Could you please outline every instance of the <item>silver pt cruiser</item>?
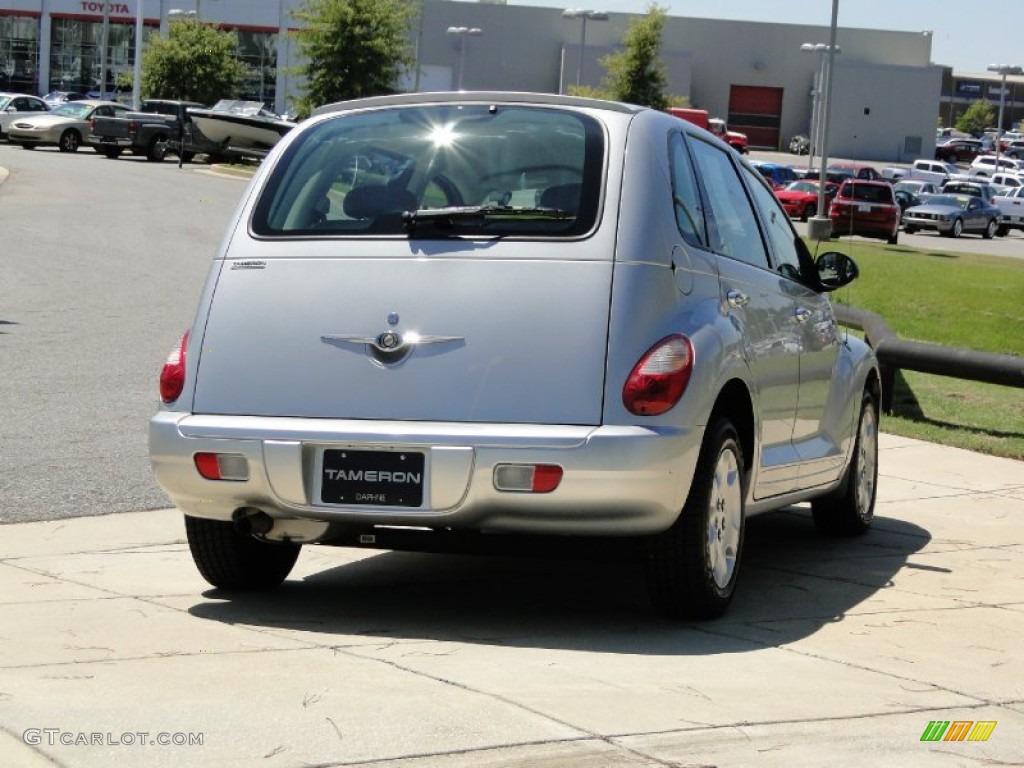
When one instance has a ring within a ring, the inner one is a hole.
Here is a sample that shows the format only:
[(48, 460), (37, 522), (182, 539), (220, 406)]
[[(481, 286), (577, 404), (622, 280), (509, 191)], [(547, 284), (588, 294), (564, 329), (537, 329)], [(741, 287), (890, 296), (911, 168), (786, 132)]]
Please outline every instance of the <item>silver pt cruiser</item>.
[(668, 615), (710, 617), (724, 612), (738, 584), (747, 516), (810, 500), (816, 524), (829, 533), (862, 533), (872, 521), (877, 476), (878, 368), (869, 346), (837, 328), (828, 293), (858, 276), (854, 261), (835, 251), (813, 258), (761, 176), (714, 136), (666, 113), (624, 104), (539, 94), (461, 92), (380, 97), (325, 106), (281, 141), (252, 180), (215, 256), (192, 327), (171, 353), (160, 376), (161, 407), (150, 423), (150, 451), (156, 479), (183, 513), (195, 565), (212, 585), (227, 590), (271, 589), (287, 578), (303, 543), (432, 549), (445, 540), (516, 543), (519, 534), (567, 537), (627, 537), (640, 544), (652, 603)]

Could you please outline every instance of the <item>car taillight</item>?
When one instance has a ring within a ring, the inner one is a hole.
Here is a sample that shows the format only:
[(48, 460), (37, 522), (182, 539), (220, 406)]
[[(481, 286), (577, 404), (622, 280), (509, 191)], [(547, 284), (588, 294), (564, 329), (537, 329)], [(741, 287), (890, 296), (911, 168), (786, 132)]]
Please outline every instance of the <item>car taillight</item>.
[(135, 135), (137, 132), (138, 126), (135, 121), (130, 121), (128, 124), (128, 131), (130, 135)]
[(677, 334), (662, 339), (646, 352), (633, 368), (622, 390), (623, 404), (629, 412), (638, 415), (659, 415), (671, 409), (682, 397), (691, 375), (694, 362), (694, 354), (691, 342), (685, 336)]
[(173, 348), (163, 366), (160, 374), (159, 385), (161, 400), (166, 403), (174, 402), (180, 396), (184, 386), (186, 362), (186, 353), (189, 335), (189, 331), (185, 331), (177, 345)]
[(248, 461), (244, 455), (238, 454), (227, 454), (202, 452), (194, 454), (194, 463), (198, 471), (203, 478), (211, 480), (232, 481), (245, 481), (249, 479), (249, 472)]

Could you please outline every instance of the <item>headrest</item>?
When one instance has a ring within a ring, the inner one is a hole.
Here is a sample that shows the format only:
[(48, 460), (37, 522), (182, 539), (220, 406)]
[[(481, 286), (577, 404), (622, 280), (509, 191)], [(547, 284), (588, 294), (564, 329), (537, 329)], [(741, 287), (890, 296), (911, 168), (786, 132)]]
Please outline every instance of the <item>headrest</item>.
[(368, 219), (387, 213), (397, 213), (418, 208), (415, 196), (405, 188), (391, 187), (384, 185), (362, 185), (349, 190), (344, 199), (343, 209), (348, 218), (359, 219)]
[(546, 188), (541, 194), (539, 201), (539, 207), (558, 209), (576, 215), (579, 209), (582, 187), (581, 183), (567, 183)]

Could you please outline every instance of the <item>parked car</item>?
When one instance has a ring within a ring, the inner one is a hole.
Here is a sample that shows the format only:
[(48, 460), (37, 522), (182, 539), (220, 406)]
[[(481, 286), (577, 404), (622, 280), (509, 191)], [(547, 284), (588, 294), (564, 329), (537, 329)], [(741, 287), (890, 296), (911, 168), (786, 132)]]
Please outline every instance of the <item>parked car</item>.
[[(817, 214), (817, 210), (820, 186), (818, 182), (805, 179), (792, 182), (784, 188), (775, 190), (775, 194), (790, 217), (806, 221)], [(838, 189), (838, 185), (827, 181), (825, 189), (825, 197), (826, 205), (831, 202)]]
[(919, 158), (913, 162), (910, 169), (902, 180), (914, 179), (927, 181), (939, 186), (949, 180), (952, 176), (960, 173), (960, 168), (947, 162), (923, 158)]
[(1024, 140), (1014, 140), (1007, 143), (1004, 149), (1004, 154), (1008, 157), (1015, 160), (1024, 159)]
[(26, 116), (26, 114), (48, 112), (49, 106), (41, 99), (32, 95), (16, 93), (0, 93), (0, 139), (7, 139), (7, 133), (10, 123), (20, 116)]
[(952, 180), (943, 185), (941, 189), (941, 193), (946, 194), (967, 194), (973, 196), (980, 197), (990, 204), (994, 204), (994, 199), (998, 193), (996, 189), (990, 184), (984, 181), (978, 180)]
[(792, 167), (775, 163), (755, 161), (750, 162), (766, 179), (773, 188), (781, 188), (794, 181), (798, 178), (796, 173)]
[(912, 207), (922, 204), (927, 196), (925, 195), (919, 195), (913, 192), (906, 190), (900, 190), (894, 189), (894, 194), (896, 202), (900, 209), (902, 222), (906, 210)]
[(956, 238), (965, 233), (977, 233), (990, 240), (997, 232), (999, 226), (1000, 210), (982, 198), (962, 193), (958, 194), (942, 194), (929, 196), (922, 205), (909, 208), (904, 214), (904, 229), (909, 234), (922, 230), (936, 231), (942, 235)]
[(928, 181), (921, 179), (902, 179), (893, 185), (894, 192), (904, 191), (918, 196), (937, 193), (940, 186)]
[(1020, 173), (1014, 173), (1002, 171), (994, 173), (984, 179), (994, 188), (997, 194), (1003, 194), (1006, 190), (1018, 187), (1024, 184), (1024, 176)]
[(57, 106), (47, 113), (26, 117), (20, 117), (10, 124), (8, 135), (11, 143), (18, 144), (27, 149), (50, 145), (58, 146), (61, 152), (76, 152), (89, 132), (89, 120), (98, 115), (113, 116), (129, 111), (126, 106), (111, 102), (85, 100), (65, 103)]
[[(194, 157), (197, 149), (189, 139), (199, 134), (192, 129), (189, 110), (193, 108), (205, 109), (204, 105), (196, 102), (160, 99), (148, 99), (141, 102), (139, 111), (128, 111), (115, 116), (94, 116), (90, 121), (90, 132), (88, 140), (96, 151), (111, 159), (116, 159), (126, 150), (145, 157), (151, 162), (162, 162), (169, 151), (181, 152), (183, 162), (190, 162)], [(217, 146), (207, 140), (200, 151), (210, 151)], [(181, 151), (183, 128), (185, 135), (185, 149)]]
[(866, 165), (843, 163), (836, 163), (828, 166), (827, 171), (832, 174), (852, 179), (873, 180), (884, 180), (882, 174), (872, 166)]
[(969, 167), (969, 174), (977, 176), (989, 176), (998, 171), (1003, 171), (1013, 173), (1021, 171), (1021, 167), (1020, 162), (1012, 158), (1001, 156), (998, 158), (994, 155), (983, 155), (975, 158), (971, 163)]
[(851, 179), (843, 182), (830, 206), (831, 232), (833, 237), (853, 235), (885, 239), (889, 244), (897, 244), (901, 211), (896, 201), (892, 185), (883, 181), (866, 181)]
[(971, 138), (951, 138), (937, 144), (934, 155), (935, 159), (951, 163), (969, 162), (985, 151), (980, 140)]
[(61, 91), (57, 90), (48, 93), (42, 97), (45, 102), (52, 107), (66, 102), (86, 100), (88, 97), (83, 93), (71, 91)]
[[(211, 268), (193, 328), (178, 343), (160, 374), (161, 407), (150, 423), (150, 453), (156, 478), (183, 513), (191, 553), (203, 578), (224, 590), (271, 589), (286, 579), (303, 543), (423, 549), (518, 541), (508, 534), (630, 537), (647, 552), (643, 562), (653, 603), (669, 615), (714, 616), (725, 611), (741, 573), (746, 517), (810, 499), (816, 524), (831, 532), (862, 533), (871, 521), (876, 488), (879, 375), (871, 350), (855, 334), (839, 333), (828, 292), (855, 279), (857, 266), (845, 255), (828, 251), (814, 261), (762, 177), (713, 134), (663, 112), (624, 104), (543, 94), (449, 92), (377, 97), (322, 107), (280, 140), (235, 212)], [(394, 173), (353, 179), (356, 158), (386, 158)]]
[(997, 234), (1001, 236), (1007, 234), (1009, 230), (1014, 229), (1024, 231), (1024, 185), (1008, 191), (1001, 195), (997, 195), (993, 201), (1000, 212), (1000, 220)]

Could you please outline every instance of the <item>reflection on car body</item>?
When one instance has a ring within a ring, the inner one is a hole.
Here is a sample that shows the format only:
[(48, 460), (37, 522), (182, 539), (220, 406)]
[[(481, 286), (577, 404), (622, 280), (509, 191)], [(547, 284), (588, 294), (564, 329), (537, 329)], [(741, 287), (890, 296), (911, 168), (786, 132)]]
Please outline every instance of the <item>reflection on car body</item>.
[(738, 583), (746, 517), (809, 499), (818, 525), (829, 532), (862, 533), (871, 522), (877, 473), (878, 370), (867, 344), (838, 330), (828, 294), (857, 277), (854, 262), (836, 251), (812, 258), (762, 177), (714, 135), (660, 111), (610, 102), (540, 94), (460, 93), (378, 97), (323, 108), (284, 137), (265, 162), (211, 267), (194, 326), (173, 351), (160, 375), (161, 407), (150, 423), (150, 451), (156, 478), (183, 512), (192, 555), (205, 579), (226, 590), (269, 589), (286, 579), (302, 543), (425, 549), (517, 541), (517, 533), (560, 537), (625, 536), (642, 545), (650, 597), (666, 614), (705, 617), (723, 613)]

